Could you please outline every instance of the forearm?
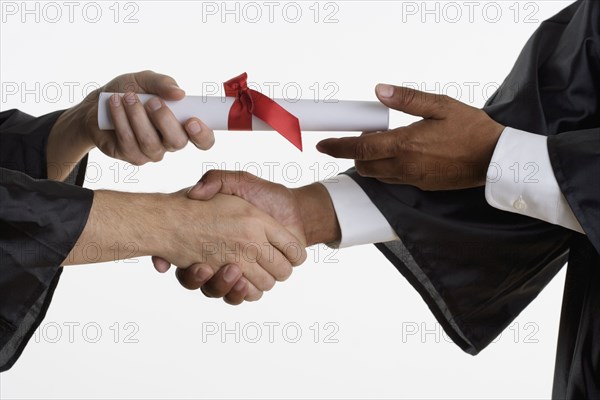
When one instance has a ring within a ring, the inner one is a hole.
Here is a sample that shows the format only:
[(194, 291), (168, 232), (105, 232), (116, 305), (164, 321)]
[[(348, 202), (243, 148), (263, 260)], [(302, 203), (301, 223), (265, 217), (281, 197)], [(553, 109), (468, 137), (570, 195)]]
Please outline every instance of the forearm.
[(63, 181), (72, 171), (77, 164), (94, 146), (90, 139), (86, 136), (84, 125), (86, 118), (92, 118), (89, 109), (83, 105), (79, 105), (65, 111), (58, 119), (54, 125), (49, 135), (46, 150), (48, 179)]
[(292, 190), (298, 201), (304, 225), (308, 246), (320, 243), (330, 243), (339, 241), (341, 237), (341, 233), (335, 210), (328, 192), (326, 188), (321, 183), (315, 183), (310, 185)]
[(85, 228), (70, 253), (62, 265), (74, 265), (113, 261), (151, 255), (164, 256), (166, 239), (171, 219), (165, 213), (166, 198), (170, 195), (158, 194), (146, 194), (105, 191), (95, 191), (92, 207)]

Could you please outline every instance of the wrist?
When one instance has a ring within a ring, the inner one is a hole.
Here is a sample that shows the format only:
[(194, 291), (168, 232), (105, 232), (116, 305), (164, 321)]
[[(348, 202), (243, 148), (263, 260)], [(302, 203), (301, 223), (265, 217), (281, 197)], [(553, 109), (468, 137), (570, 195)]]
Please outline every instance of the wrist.
[[(179, 236), (186, 232), (184, 221), (196, 221), (190, 209), (190, 202), (182, 192), (177, 192), (168, 194), (158, 193), (142, 194), (136, 207), (140, 213), (138, 222), (142, 228), (142, 232), (139, 232), (142, 245), (145, 252), (149, 255), (158, 256), (170, 260), (179, 255), (177, 253), (179, 248), (176, 244), (185, 242), (187, 238)], [(200, 204), (193, 204), (198, 208), (202, 208), (202, 202), (196, 202)]]
[(298, 202), (303, 223), (308, 247), (320, 243), (332, 243), (341, 240), (341, 232), (333, 204), (326, 188), (318, 182), (310, 185), (295, 189), (291, 189)]
[(91, 114), (90, 107), (82, 103), (63, 112), (51, 129), (46, 147), (46, 157), (47, 163), (48, 179), (59, 180), (64, 180), (69, 174), (75, 166), (94, 146), (89, 136), (86, 126)]
[(487, 166), (491, 163), (493, 154), (498, 142), (500, 137), (504, 131), (506, 127), (492, 119), (486, 114), (488, 119), (486, 128), (484, 131), (488, 133), (486, 136), (487, 138), (487, 145), (485, 145), (483, 153), (484, 154), (483, 163)]

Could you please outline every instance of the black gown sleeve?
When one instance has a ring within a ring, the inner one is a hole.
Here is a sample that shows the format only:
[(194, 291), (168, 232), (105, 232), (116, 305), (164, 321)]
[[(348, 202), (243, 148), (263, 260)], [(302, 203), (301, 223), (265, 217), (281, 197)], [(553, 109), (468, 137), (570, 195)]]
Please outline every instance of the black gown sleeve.
[(49, 133), (61, 111), (35, 118), (15, 110), (0, 113), (0, 372), (9, 369), (14, 363), (45, 315), (62, 270), (60, 266), (76, 242), (87, 220), (93, 197), (92, 191), (71, 184), (82, 185), (85, 171), (86, 159), (82, 161), (64, 183), (47, 180), (46, 159), (46, 144)]
[(467, 353), (476, 354), (486, 347), (535, 298), (566, 262), (573, 247), (586, 248), (581, 242), (593, 241), (597, 247), (598, 211), (598, 155), (597, 138), (599, 125), (600, 63), (598, 59), (598, 45), (600, 41), (600, 2), (593, 0), (581, 0), (574, 3), (541, 25), (525, 46), (512, 71), (483, 109), (494, 119), (504, 125), (548, 136), (551, 159), (561, 187), (588, 236), (528, 217), (495, 209), (486, 202), (483, 188), (429, 193), (407, 185), (391, 185), (359, 176), (353, 168), (347, 172), (364, 190), (398, 234), (400, 240), (376, 245), (418, 291), (449, 336)]
[[(600, 128), (562, 133), (548, 138), (548, 149), (555, 176), (562, 192), (591, 243), (595, 248), (596, 252), (600, 253)], [(600, 53), (597, 58), (600, 60)]]

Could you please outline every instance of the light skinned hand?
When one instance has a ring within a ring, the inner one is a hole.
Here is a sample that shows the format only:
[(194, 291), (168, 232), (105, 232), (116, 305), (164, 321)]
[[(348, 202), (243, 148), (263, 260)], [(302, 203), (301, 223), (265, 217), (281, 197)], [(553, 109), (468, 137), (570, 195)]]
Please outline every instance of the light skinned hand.
[[(292, 272), (292, 265), (297, 265), (306, 259), (305, 244), (300, 241), (272, 217), (239, 197), (221, 194), (214, 195), (210, 200), (200, 202), (188, 199), (186, 190), (171, 195), (181, 203), (180, 207), (172, 207), (171, 212), (174, 218), (180, 218), (181, 228), (172, 233), (173, 237), (168, 240), (177, 243), (170, 254), (157, 254), (153, 259), (156, 269), (164, 273), (171, 263), (186, 270), (176, 274), (183, 286), (189, 289), (195, 289), (201, 286), (211, 277), (216, 276), (219, 282), (216, 286), (207, 288), (204, 293), (210, 297), (224, 290), (237, 289), (227, 300), (234, 304), (242, 291), (245, 300), (258, 300), (264, 291), (270, 290), (276, 282), (286, 280)], [(244, 280), (239, 282), (243, 273)], [(202, 262), (196, 262), (201, 258)]]
[[(81, 103), (80, 116), (83, 125), (82, 130), (90, 141), (90, 145), (98, 147), (101, 151), (110, 157), (123, 160), (135, 165), (141, 165), (162, 160), (166, 152), (181, 150), (190, 140), (198, 149), (207, 150), (214, 144), (214, 132), (198, 118), (191, 118), (183, 124), (179, 123), (169, 108), (165, 104), (164, 100), (181, 100), (185, 95), (184, 90), (180, 88), (172, 77), (150, 71), (143, 72), (124, 74), (114, 79), (101, 88), (92, 93)], [(102, 131), (98, 128), (97, 117), (99, 92), (126, 93), (123, 97), (115, 95), (109, 100), (109, 110), (115, 127), (114, 131)], [(136, 93), (147, 93), (157, 95), (144, 105), (140, 101)]]
[[(195, 200), (206, 201), (213, 199), (218, 193), (237, 196), (244, 199), (268, 214), (280, 223), (287, 229), (306, 247), (307, 240), (298, 199), (294, 191), (282, 185), (264, 180), (246, 172), (210, 170), (201, 179), (188, 193), (188, 197)], [(206, 296), (213, 297), (224, 297), (225, 301), (231, 304), (238, 304), (245, 300), (252, 299), (258, 289), (243, 276), (237, 281), (226, 281), (222, 273), (211, 276), (205, 272), (190, 268), (177, 271), (177, 276), (182, 286), (195, 289), (200, 287)], [(161, 272), (167, 271), (171, 264), (162, 259), (154, 257), (153, 262), (156, 269)], [(305, 261), (306, 255), (302, 254), (292, 265), (296, 266)], [(233, 276), (234, 266), (230, 272)]]

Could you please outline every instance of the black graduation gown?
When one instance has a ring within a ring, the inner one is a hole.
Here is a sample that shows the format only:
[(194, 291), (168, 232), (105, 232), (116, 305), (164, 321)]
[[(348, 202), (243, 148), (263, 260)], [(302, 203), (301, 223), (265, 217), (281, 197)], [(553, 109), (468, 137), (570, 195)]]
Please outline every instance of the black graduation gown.
[(484, 188), (439, 192), (426, 192), (410, 186), (385, 184), (376, 180), (360, 177), (354, 169), (347, 172), (365, 191), (396, 231), (401, 240), (376, 245), (419, 292), (449, 336), (467, 353), (476, 354), (484, 348), (534, 299), (565, 263), (569, 262), (563, 304), (553, 392), (554, 398), (600, 398), (600, 211), (600, 0), (580, 0), (542, 24), (526, 45), (506, 80), (485, 106), (485, 111), (494, 119), (504, 125), (548, 136), (548, 150), (555, 175), (562, 191), (586, 235), (517, 214), (501, 211), (486, 204)]
[(43, 180), (47, 177), (46, 156), (46, 145), (49, 132), (61, 112), (52, 113), (36, 119), (15, 109), (0, 113), (0, 372), (9, 369), (20, 355), (28, 341), (45, 315), (62, 270), (60, 264), (71, 251), (86, 223), (93, 198), (93, 192), (68, 183), (75, 183), (79, 186), (83, 184), (87, 156), (74, 170), (65, 183)]

